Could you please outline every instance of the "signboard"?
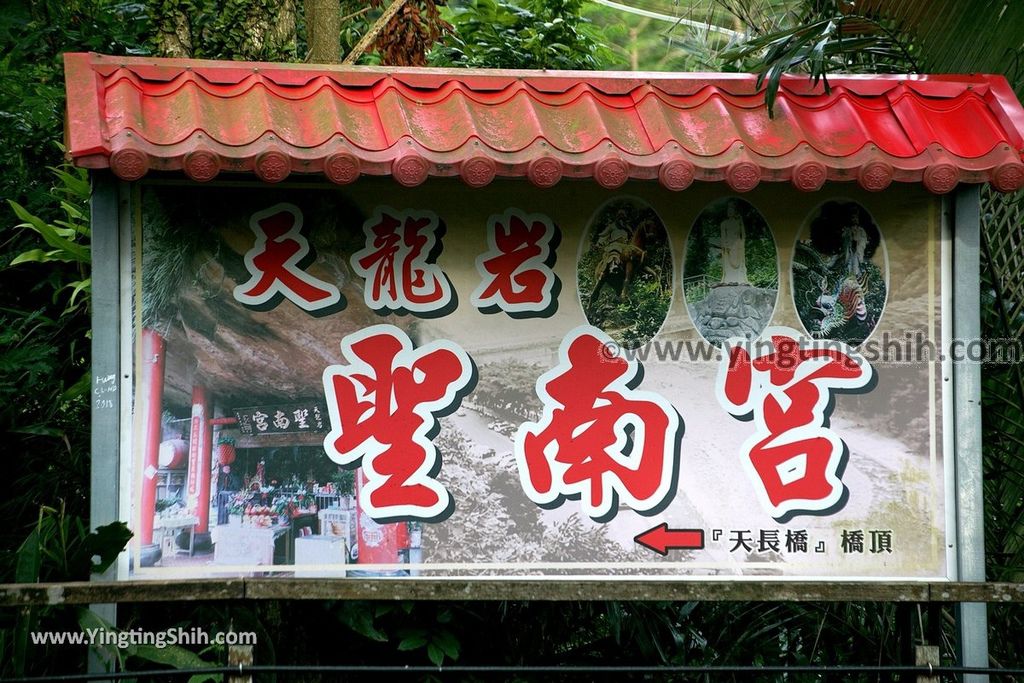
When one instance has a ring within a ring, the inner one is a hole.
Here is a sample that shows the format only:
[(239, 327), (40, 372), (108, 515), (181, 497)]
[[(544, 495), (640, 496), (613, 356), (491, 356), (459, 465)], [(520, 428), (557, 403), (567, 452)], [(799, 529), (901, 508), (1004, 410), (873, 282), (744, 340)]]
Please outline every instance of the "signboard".
[(322, 405), (314, 401), (310, 402), (273, 405), (253, 406), (233, 409), (239, 433), (246, 436), (266, 434), (320, 432), (325, 430), (325, 411)]
[[(808, 194), (774, 185), (736, 196), (719, 184), (673, 193), (653, 184), (631, 183), (616, 191), (566, 181), (546, 191), (510, 181), (471, 191), (451, 180), (407, 190), (388, 180), (364, 179), (352, 187), (212, 185), (142, 182), (134, 188), (130, 292), (121, 337), (135, 360), (133, 428), (122, 466), (132, 482), (122, 503), (139, 529), (156, 513), (144, 503), (153, 415), (210, 415), (211, 430), (191, 429), (189, 492), (209, 492), (196, 537), (205, 561), (168, 551), (134, 564), (133, 577), (203, 577), (252, 572), (440, 576), (787, 577), (813, 579), (947, 578), (954, 563), (947, 524), (951, 503), (942, 350), (948, 347), (939, 199), (917, 186), (894, 186), (880, 196), (846, 185)], [(142, 348), (151, 333), (163, 339), (163, 371), (150, 370)], [(203, 456), (203, 448), (237, 439), (230, 459)], [(158, 541), (142, 535), (133, 551), (141, 558)], [(342, 536), (346, 543), (314, 543), (319, 536)], [(245, 555), (217, 551), (227, 546), (251, 548)]]

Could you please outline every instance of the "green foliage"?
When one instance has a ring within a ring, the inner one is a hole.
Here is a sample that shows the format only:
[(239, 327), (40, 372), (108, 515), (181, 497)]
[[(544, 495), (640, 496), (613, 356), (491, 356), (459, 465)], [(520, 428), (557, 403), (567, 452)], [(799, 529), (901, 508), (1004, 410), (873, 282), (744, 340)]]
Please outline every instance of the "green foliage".
[(19, 583), (27, 583), (78, 580), (86, 580), (91, 573), (102, 573), (113, 563), (132, 535), (122, 521), (99, 527), (91, 533), (81, 518), (67, 513), (63, 504), (58, 509), (44, 506), (40, 509), (37, 524), (18, 550), (14, 579)]
[[(341, 28), (340, 43), (340, 54), (348, 55), (383, 10), (374, 8), (368, 4), (368, 0), (341, 0), (341, 12), (343, 17), (349, 17), (348, 21), (343, 21)], [(369, 65), (379, 65), (380, 59), (376, 52), (371, 50), (360, 58), (357, 63)]]
[[(986, 567), (988, 580), (1024, 582), (1024, 361), (1018, 356), (1015, 362), (987, 362), (982, 367), (982, 415), (984, 478)], [(983, 193), (981, 308), (982, 333), (985, 338), (1007, 340), (1019, 346), (1024, 334), (1024, 282), (1020, 276), (1023, 253), (1019, 246), (1024, 229), (1024, 202), (1021, 194), (1006, 196), (987, 189)], [(995, 608), (990, 608), (990, 652), (1000, 661), (1020, 661), (1020, 649), (1000, 634), (1024, 632), (1024, 611), (1019, 608)], [(1018, 93), (1023, 89), (1024, 82), (1018, 82)]]
[[(16, 552), (13, 581), (19, 583), (35, 583), (43, 581), (68, 581), (89, 579), (90, 573), (105, 571), (116, 559), (132, 535), (121, 521), (102, 527), (90, 533), (84, 521), (79, 517), (67, 513), (62, 503), (58, 508), (43, 506), (39, 512), (37, 523)], [(23, 676), (32, 671), (32, 658), (29, 654), (30, 633), (41, 630), (58, 630), (67, 628), (67, 614), (53, 608), (34, 607), (20, 610), (11, 629), (5, 630), (0, 641), (0, 676)]]
[(447, 36), (445, 44), (431, 54), (432, 65), (486, 68), (551, 69), (600, 69), (614, 57), (604, 44), (602, 34), (580, 15), (584, 0), (524, 0), (518, 4), (504, 0), (468, 0), (459, 6), (447, 7), (443, 17), (455, 27), (456, 35)]
[(61, 159), (52, 143), (62, 138), (64, 99), (61, 53), (68, 51), (94, 51), (117, 55), (136, 53), (149, 26), (142, 3), (113, 0), (35, 0), (31, 2), (6, 3), (0, 18), (0, 92), (0, 138), (6, 142), (0, 149), (0, 165), (5, 171), (0, 177), (0, 197), (17, 201), (33, 214), (48, 206), (46, 168), (58, 164)]
[[(130, 660), (136, 659), (155, 664), (162, 664), (174, 669), (198, 669), (211, 667), (214, 665), (187, 649), (177, 645), (167, 645), (161, 648), (155, 645), (131, 643), (126, 639), (126, 647), (118, 647), (119, 630), (104, 620), (93, 611), (80, 607), (76, 611), (79, 628), (85, 632), (104, 632), (108, 635), (101, 642), (108, 643), (97, 647), (98, 655), (108, 663), (116, 663), (116, 670), (123, 671)], [(189, 677), (189, 683), (219, 682), (223, 678), (218, 674), (198, 674)]]
[[(446, 660), (457, 661), (460, 653), (460, 644), (458, 638), (449, 627), (453, 618), (453, 613), (451, 609), (441, 609), (434, 614), (434, 623), (421, 626), (410, 626), (399, 629), (397, 635), (401, 639), (396, 648), (400, 651), (423, 650), (430, 661), (436, 666), (441, 666)], [(410, 612), (413, 606), (409, 603)]]
[(683, 276), (690, 277), (706, 273), (712, 256), (711, 235), (712, 229), (704, 229), (703, 223), (697, 222), (691, 229), (686, 241), (686, 248), (684, 257)]
[(147, 9), (155, 28), (149, 35), (149, 50), (166, 56), (255, 61), (301, 61), (294, 0), (147, 0)]
[[(833, 0), (824, 4), (832, 11), (825, 17), (759, 37), (723, 53), (723, 59), (753, 65), (763, 63), (769, 66), (758, 73), (757, 88), (765, 84), (770, 115), (783, 74), (803, 69), (808, 73), (816, 86), (821, 81), (828, 92), (827, 73), (850, 68), (860, 72), (898, 72), (915, 69), (910, 54), (896, 38), (887, 33), (884, 26), (869, 17), (841, 11), (841, 6), (849, 4), (842, 0)], [(862, 35), (864, 23), (869, 26), (868, 35)]]
[(13, 549), (34, 524), (39, 504), (58, 505), (58, 495), (64, 498), (70, 515), (84, 516), (88, 473), (88, 205), (88, 189), (84, 171), (61, 165), (61, 149), (54, 143), (62, 138), (64, 104), (61, 52), (96, 50), (110, 54), (139, 53), (149, 25), (143, 4), (110, 0), (37, 0), (25, 3), (8, 3), (0, 18), (0, 138), (6, 143), (0, 148), (0, 198), (8, 211), (0, 222), (6, 228), (0, 252), (0, 263), (18, 265), (0, 271), (0, 288), (4, 293), (4, 308), (0, 309), (0, 429), (5, 435), (5, 451), (16, 454), (7, 477), (21, 495), (0, 499), (0, 513), (6, 521), (0, 531), (0, 571), (8, 571), (13, 561)]
[(166, 334), (168, 327), (178, 316), (178, 297), (187, 278), (191, 276), (190, 268), (192, 260), (200, 245), (196, 230), (176, 229), (167, 211), (159, 206), (160, 201), (155, 193), (146, 193), (144, 200), (145, 240), (142, 263), (142, 326)]
[(344, 468), (339, 466), (332, 480), (336, 485), (338, 491), (343, 495), (354, 495), (355, 491), (355, 470), (348, 468)]
[(778, 275), (777, 256), (774, 242), (769, 234), (758, 238), (751, 238), (746, 245), (746, 260), (748, 279), (755, 287), (770, 289), (776, 289), (778, 285)]
[(717, 54), (731, 44), (735, 20), (730, 13), (717, 6), (713, 0), (690, 0), (686, 2), (676, 2), (672, 0), (646, 0), (641, 3), (628, 1), (622, 4), (653, 13), (656, 17), (627, 11), (590, 1), (584, 5), (583, 15), (601, 30), (613, 56), (606, 68), (617, 70), (672, 72), (709, 71), (717, 59)]
[[(16, 201), (7, 200), (13, 211), (22, 222), (14, 226), (15, 230), (27, 231), (36, 235), (43, 240), (45, 246), (29, 246), (10, 262), (10, 266), (32, 263), (39, 264), (61, 263), (70, 265), (70, 269), (50, 268), (48, 283), (54, 288), (53, 299), (55, 303), (66, 290), (70, 290), (68, 301), (62, 315), (72, 314), (88, 298), (91, 291), (91, 280), (87, 274), (91, 258), (88, 242), (91, 235), (88, 214), (89, 186), (86, 171), (64, 163), (60, 168), (50, 168), (58, 182), (49, 195), (53, 203), (58, 204), (65, 217), (56, 219), (51, 223), (31, 213)], [(28, 239), (20, 239), (19, 243), (26, 243)]]
[[(1018, 28), (1024, 23), (1024, 4), (990, 0), (967, 2), (960, 0), (917, 1), (895, 0), (817, 0), (794, 3), (795, 11), (774, 14), (784, 19), (751, 26), (753, 37), (723, 52), (721, 61), (758, 72), (758, 86), (766, 83), (768, 107), (771, 113), (782, 75), (793, 72), (806, 72), (816, 85), (821, 82), (828, 91), (827, 75), (836, 72), (872, 73), (943, 72), (1001, 72), (1015, 64), (1022, 51)], [(765, 0), (719, 0), (724, 5), (741, 7), (771, 4)], [(986, 40), (972, 40), (976, 36), (986, 36)]]
[[(108, 0), (37, 0), (24, 3), (7, 3), (0, 19), (0, 137), (5, 143), (0, 150), (0, 192), (4, 238), (0, 250), (0, 288), (5, 294), (0, 314), (0, 424), (7, 461), (7, 490), (18, 493), (0, 498), (0, 573), (5, 581), (88, 580), (91, 570), (108, 566), (128, 538), (123, 523), (90, 532), (87, 520), (89, 417), (88, 335), (89, 265), (88, 183), (85, 172), (62, 164), (62, 150), (54, 143), (62, 138), (64, 111), (61, 52), (94, 50), (110, 54), (138, 53), (148, 26), (143, 4)], [(45, 607), (0, 615), (0, 676), (81, 670), (85, 658), (47, 656), (43, 649), (30, 647), (28, 633), (38, 628), (61, 631), (77, 629), (72, 610)]]
[[(0, 311), (0, 426), (10, 436), (9, 445), (22, 444), (23, 454), (11, 475), (24, 495), (0, 501), (0, 512), (12, 520), (28, 520), (38, 504), (56, 505), (55, 495), (64, 496), (77, 516), (82, 514), (88, 471), (86, 456), (89, 375), (87, 353), (89, 278), (88, 185), (84, 171), (64, 165), (51, 170), (57, 184), (45, 195), (63, 216), (48, 221), (13, 200), (8, 202), (19, 223), (6, 231), (20, 252), (13, 256), (9, 272), (24, 272), (32, 284), (18, 293), (28, 306), (37, 305), (37, 309), (8, 307)], [(5, 532), (20, 535), (22, 527), (12, 524)]]
[(622, 333), (622, 340), (627, 348), (636, 348), (650, 341), (659, 331), (667, 316), (671, 298), (664, 296), (663, 286), (655, 277), (639, 282), (634, 289), (633, 295), (635, 303), (620, 303), (615, 313), (623, 319), (632, 316), (633, 324)]

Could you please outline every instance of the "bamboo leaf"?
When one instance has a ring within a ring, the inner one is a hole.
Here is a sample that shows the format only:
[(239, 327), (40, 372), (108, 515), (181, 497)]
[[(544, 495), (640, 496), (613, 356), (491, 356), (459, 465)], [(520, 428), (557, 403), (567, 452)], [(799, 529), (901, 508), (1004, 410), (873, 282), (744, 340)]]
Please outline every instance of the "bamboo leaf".
[(64, 255), (62, 250), (55, 250), (47, 251), (37, 248), (20, 253), (12, 260), (9, 265), (14, 266), (26, 263), (72, 262), (77, 260)]
[(60, 236), (54, 228), (41, 219), (32, 215), (18, 203), (12, 200), (7, 200), (17, 217), (25, 222), (16, 227), (24, 227), (34, 230), (42, 236), (45, 242), (55, 249), (63, 250), (75, 260), (84, 263), (89, 263), (89, 248), (71, 241)]

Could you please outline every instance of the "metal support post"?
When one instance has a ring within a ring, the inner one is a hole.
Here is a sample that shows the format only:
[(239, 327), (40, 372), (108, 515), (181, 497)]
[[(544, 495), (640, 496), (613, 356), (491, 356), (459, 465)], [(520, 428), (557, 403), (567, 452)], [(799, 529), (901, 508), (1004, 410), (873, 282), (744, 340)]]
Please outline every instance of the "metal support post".
[[(92, 299), (92, 367), (91, 406), (92, 410), (90, 528), (94, 529), (118, 520), (118, 499), (120, 419), (120, 346), (119, 342), (120, 302), (119, 194), (117, 180), (108, 172), (93, 172), (91, 201)], [(88, 669), (91, 674), (110, 671), (110, 665), (97, 650), (91, 648), (88, 657)], [(89, 608), (107, 623), (116, 624), (116, 604), (91, 604)], [(92, 578), (107, 581), (116, 579), (117, 567), (116, 562), (104, 573)]]
[[(956, 498), (958, 550), (958, 580), (984, 582), (985, 568), (981, 412), (981, 364), (964, 360), (954, 364), (953, 373)], [(954, 198), (953, 262), (954, 288), (953, 338), (964, 344), (980, 338), (980, 191), (977, 185), (961, 185)], [(958, 608), (959, 663), (964, 666), (983, 667), (988, 664), (987, 606), (983, 603), (961, 603)], [(965, 683), (980, 683), (990, 678), (983, 674), (969, 674), (964, 676)]]

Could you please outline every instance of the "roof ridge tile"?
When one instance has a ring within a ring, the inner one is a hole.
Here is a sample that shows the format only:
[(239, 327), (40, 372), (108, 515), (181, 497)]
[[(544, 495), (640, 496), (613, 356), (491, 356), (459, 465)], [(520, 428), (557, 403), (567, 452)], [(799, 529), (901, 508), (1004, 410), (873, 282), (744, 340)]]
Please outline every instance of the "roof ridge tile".
[[(992, 181), (1003, 192), (1024, 185), (1024, 111), (1003, 77), (980, 75), (837, 75), (828, 79), (829, 91), (803, 76), (783, 76), (773, 119), (764, 110), (765, 89), (752, 74), (682, 74), (401, 69), (225, 62), (70, 54), (65, 56), (68, 94), (69, 152), (78, 163), (93, 168), (110, 166), (130, 180), (149, 170), (183, 170), (197, 178), (211, 177), (218, 169), (269, 174), (255, 165), (273, 149), (273, 170), (283, 170), (282, 155), (290, 157), (290, 172), (325, 173), (348, 182), (354, 173), (388, 174), (400, 158), (415, 156), (428, 175), (451, 176), (467, 171), (475, 187), (496, 176), (530, 177), (545, 183), (554, 178), (552, 169), (530, 176), (531, 161), (546, 157), (567, 177), (592, 177), (598, 172), (609, 187), (624, 178), (659, 178), (671, 189), (683, 189), (692, 179), (728, 181), (741, 190), (755, 183), (751, 166), (759, 168), (759, 180), (790, 180), (801, 189), (815, 189), (828, 180), (858, 179), (880, 189), (890, 181), (922, 182), (938, 193), (954, 182)], [(473, 173), (462, 168), (472, 159)]]

